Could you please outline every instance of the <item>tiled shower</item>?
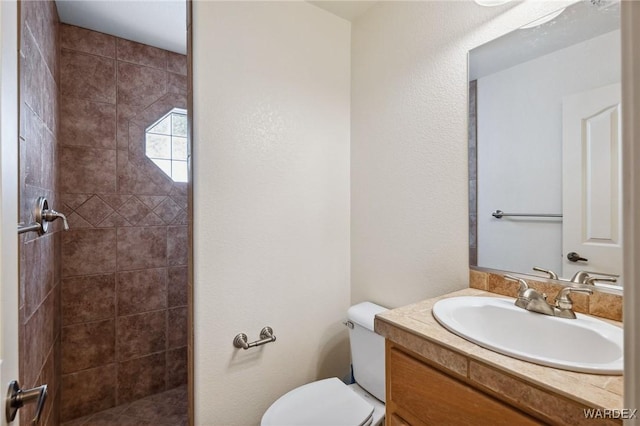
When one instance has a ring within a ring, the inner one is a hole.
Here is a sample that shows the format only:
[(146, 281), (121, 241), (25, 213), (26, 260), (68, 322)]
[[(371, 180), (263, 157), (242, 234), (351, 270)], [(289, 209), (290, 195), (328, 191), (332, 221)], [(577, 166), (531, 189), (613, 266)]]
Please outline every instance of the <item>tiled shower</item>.
[[(186, 56), (59, 22), (54, 2), (22, 2), (21, 55), (21, 191), (21, 220), (29, 223), (36, 197), (46, 195), (50, 206), (68, 216), (70, 230), (65, 233), (57, 222), (47, 235), (26, 234), (21, 238), (20, 276), (21, 354), (28, 354), (20, 367), (21, 383), (30, 386), (48, 382), (50, 396), (43, 420), (52, 426), (184, 385), (187, 380), (187, 279), (188, 245), (187, 183), (176, 183), (145, 156), (145, 130), (174, 108), (187, 108), (187, 65)], [(32, 413), (24, 413), (21, 421), (26, 424)]]

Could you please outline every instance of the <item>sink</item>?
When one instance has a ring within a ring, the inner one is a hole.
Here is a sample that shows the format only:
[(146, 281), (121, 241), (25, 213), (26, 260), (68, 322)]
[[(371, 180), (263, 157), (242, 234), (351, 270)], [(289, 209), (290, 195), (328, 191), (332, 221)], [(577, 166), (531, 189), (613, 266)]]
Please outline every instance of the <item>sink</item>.
[(447, 329), (457, 335), (490, 350), (509, 356), (534, 363), (571, 371), (599, 374), (621, 375), (623, 371), (623, 330), (602, 320), (578, 313), (576, 319), (564, 319), (527, 311), (514, 305), (514, 300), (491, 297), (460, 296), (440, 300), (434, 304), (432, 312), (437, 321)]

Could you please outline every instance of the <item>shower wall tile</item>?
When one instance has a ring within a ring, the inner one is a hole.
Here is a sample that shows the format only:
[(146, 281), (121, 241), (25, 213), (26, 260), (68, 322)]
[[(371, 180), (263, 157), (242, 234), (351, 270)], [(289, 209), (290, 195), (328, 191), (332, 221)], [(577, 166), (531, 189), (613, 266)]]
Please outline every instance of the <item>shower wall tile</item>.
[(122, 103), (134, 106), (147, 106), (166, 93), (167, 81), (167, 76), (165, 71), (123, 62), (118, 62), (118, 103)]
[(52, 185), (57, 180), (57, 170), (56, 166), (58, 163), (58, 153), (56, 137), (48, 128), (44, 127), (42, 136), (43, 136), (41, 148), (42, 172), (42, 185), (47, 186)]
[(112, 193), (116, 191), (116, 150), (111, 150), (63, 146), (60, 150), (60, 181), (61, 191), (69, 193)]
[(168, 280), (169, 284), (168, 289), (168, 307), (187, 306), (188, 277), (187, 274), (188, 273), (186, 265), (185, 267), (173, 267), (168, 269)]
[(172, 327), (169, 331), (168, 340), (168, 345), (170, 349), (186, 346), (187, 344), (187, 307), (181, 307), (168, 310), (168, 320), (170, 324), (176, 325), (176, 327)]
[(115, 58), (116, 50), (116, 37), (102, 33), (70, 25), (65, 24), (60, 26), (60, 40), (62, 48), (110, 58)]
[(166, 387), (165, 372), (166, 374), (166, 365), (165, 352), (160, 353), (119, 363), (117, 381), (118, 403), (123, 403), (163, 391)]
[(111, 207), (115, 210), (119, 208), (132, 196), (128, 195), (110, 194), (106, 194), (99, 197), (104, 201)]
[(24, 265), (30, 265), (30, 268), (25, 268), (22, 283), (22, 295), (24, 302), (24, 313), (26, 318), (30, 317), (40, 304), (45, 294), (43, 284), (41, 279), (42, 275), (42, 269), (40, 263), (40, 244), (39, 240), (34, 240), (22, 245), (20, 255), (21, 257), (20, 262)]
[(63, 277), (82, 275), (90, 275), (99, 273), (112, 272), (116, 271), (116, 229), (73, 229), (64, 233), (62, 239), (62, 271)]
[(185, 76), (187, 75), (187, 59), (185, 55), (180, 54), (172, 52), (168, 52), (167, 59), (167, 71)]
[(36, 385), (35, 381), (40, 370), (43, 364), (43, 359), (42, 348), (44, 345), (41, 339), (41, 330), (45, 327), (43, 310), (38, 310), (23, 324), (20, 339), (21, 344), (20, 349), (22, 356), (20, 362), (21, 382), (29, 386)]
[(126, 219), (131, 225), (136, 225), (142, 221), (150, 212), (149, 208), (136, 197), (132, 197), (118, 209), (118, 213)]
[[(59, 22), (55, 2), (51, 1), (18, 2), (20, 20), (19, 73), (20, 102), (19, 107), (19, 188), (20, 200), (18, 217), (26, 223), (34, 221), (33, 208), (38, 196), (47, 196), (50, 208), (58, 208), (59, 187), (57, 181), (59, 107), (58, 103), (59, 79), (59, 48), (57, 34)], [(26, 388), (46, 383), (49, 387), (49, 397), (52, 402), (59, 398), (60, 390), (59, 379), (61, 320), (60, 268), (61, 258), (59, 254), (61, 223), (51, 223), (48, 235), (38, 236), (34, 233), (19, 235), (19, 293), (18, 342), (20, 354), (18, 379)], [(43, 418), (50, 424), (59, 424), (58, 411), (53, 408), (54, 404), (48, 403)], [(27, 425), (34, 407), (29, 407), (21, 416), (20, 424)]]
[(117, 40), (117, 57), (118, 61), (128, 62), (160, 69), (165, 71), (167, 64), (167, 51), (151, 46), (123, 39), (119, 38)]
[(61, 78), (61, 86), (60, 93), (63, 98), (67, 97), (71, 97), (100, 102), (111, 103), (115, 103), (116, 99), (116, 73), (115, 60), (110, 59), (98, 56), (81, 53), (65, 49), (62, 49), (61, 54), (60, 72)]
[(166, 328), (166, 316), (165, 311), (155, 311), (141, 314), (119, 317), (117, 323), (116, 338), (118, 350), (117, 356), (119, 361), (123, 361), (157, 352), (166, 350), (167, 333)]
[(187, 265), (188, 259), (187, 257), (188, 253), (188, 230), (187, 226), (169, 226), (167, 232), (167, 254), (168, 264), (171, 266), (176, 266)]
[(100, 223), (107, 217), (112, 214), (114, 210), (98, 196), (94, 195), (76, 209), (75, 213), (79, 214), (83, 218), (92, 225), (96, 226)]
[[(60, 115), (60, 208), (69, 218), (71, 230), (60, 237), (62, 264), (62, 318), (64, 322), (62, 408), (66, 420), (183, 384), (187, 378), (186, 352), (187, 256), (187, 184), (174, 184), (145, 154), (145, 130), (173, 108), (186, 108), (186, 61), (185, 56), (63, 24), (59, 32), (63, 49), (61, 62)], [(102, 368), (109, 369), (118, 377), (103, 390), (89, 390), (104, 399), (91, 398), (80, 404), (74, 402), (74, 377)], [(24, 135), (30, 133), (25, 122)], [(96, 78), (85, 79), (92, 72)]]
[[(56, 413), (52, 415), (55, 409), (56, 402), (55, 401), (59, 399), (59, 386), (60, 370), (58, 361), (60, 358), (60, 345), (58, 340), (48, 353), (37, 381), (38, 384), (45, 383), (48, 385), (48, 394), (47, 398), (52, 402), (46, 405), (41, 419), (48, 419), (45, 424), (57, 424), (58, 414)], [(26, 415), (27, 419), (34, 418), (30, 415)]]
[(53, 71), (57, 69), (58, 54), (57, 35), (59, 21), (55, 4), (52, 2), (42, 2), (42, 4), (31, 4), (21, 5), (21, 14), (23, 18), (23, 28), (22, 30), (23, 36), (27, 26), (31, 31), (40, 50), (47, 67)]
[(69, 213), (63, 211), (62, 213), (67, 215), (68, 222), (70, 229), (91, 228), (92, 226), (91, 224), (81, 217), (78, 213), (74, 212)]
[(103, 321), (84, 323), (69, 326), (62, 328), (62, 373), (68, 373), (89, 368), (95, 367), (114, 362), (115, 358), (115, 342), (113, 337), (115, 334), (115, 321), (113, 319)]
[(44, 123), (50, 132), (57, 133), (58, 125), (58, 114), (56, 113), (59, 109), (58, 100), (58, 87), (52, 72), (47, 68), (45, 68), (43, 78), (43, 85), (41, 89), (42, 93)]
[(62, 282), (62, 321), (63, 325), (67, 325), (115, 317), (115, 297), (116, 293), (115, 288), (115, 273), (103, 275), (93, 275), (65, 278)]
[(165, 224), (155, 213), (151, 212), (139, 223), (139, 225), (144, 226), (160, 226)]
[(167, 268), (161, 268), (159, 269), (150, 269), (127, 272), (121, 272), (117, 274), (118, 296), (118, 315), (127, 315), (167, 308)]
[(127, 226), (131, 226), (118, 212), (114, 212), (97, 225), (99, 226), (97, 227), (108, 228)]
[(170, 73), (168, 75), (168, 84), (167, 88), (168, 92), (173, 93), (184, 93), (187, 89), (187, 77), (182, 75)]
[(21, 95), (25, 104), (33, 110), (39, 117), (43, 118), (43, 108), (42, 87), (44, 86), (45, 68), (44, 60), (41, 55), (30, 28), (26, 27), (23, 32), (21, 51), (21, 81), (22, 91)]
[(129, 126), (130, 122), (139, 112), (139, 107), (125, 104), (120, 101), (117, 105), (117, 141), (118, 149), (128, 150), (129, 146)]
[(43, 129), (43, 123), (39, 116), (28, 106), (24, 106), (25, 134), (24, 143), (25, 141), (25, 155), (21, 160), (21, 168), (24, 173), (25, 184), (39, 187), (43, 187), (42, 170), (42, 151)]
[(116, 364), (108, 364), (100, 367), (84, 370), (62, 376), (62, 382), (61, 421), (66, 421), (92, 413), (106, 409), (114, 406), (116, 398), (116, 381), (117, 373)]
[(64, 193), (60, 195), (60, 200), (62, 204), (61, 208), (66, 208), (69, 213), (70, 213), (81, 205), (93, 195), (91, 194), (84, 194), (78, 193), (72, 194)]
[(186, 96), (182, 93), (169, 93), (162, 96), (149, 105), (144, 107), (138, 107), (135, 115), (129, 117), (130, 122), (146, 128), (162, 117), (173, 108), (186, 108)]
[(172, 198), (168, 197), (163, 201), (154, 209), (154, 213), (156, 213), (164, 222), (168, 224), (172, 222), (182, 209)]
[(94, 148), (116, 149), (116, 106), (112, 104), (100, 102), (94, 102), (86, 100), (69, 97), (65, 97), (61, 104), (61, 113), (64, 118), (61, 123), (60, 132), (61, 140), (63, 144), (71, 146), (84, 146)]
[(130, 228), (118, 228), (117, 242), (118, 270), (121, 271), (137, 269), (162, 267), (167, 265), (167, 229), (164, 227), (130, 227)]
[(184, 347), (167, 351), (166, 363), (167, 379), (167, 388), (173, 388), (187, 383), (187, 346)]
[[(122, 194), (131, 194), (146, 195), (165, 194), (171, 189), (171, 183), (166, 180), (160, 183), (153, 182), (147, 174), (138, 166), (132, 161), (128, 151), (118, 150), (117, 162), (118, 170), (118, 192)], [(157, 169), (156, 172), (163, 173)]]

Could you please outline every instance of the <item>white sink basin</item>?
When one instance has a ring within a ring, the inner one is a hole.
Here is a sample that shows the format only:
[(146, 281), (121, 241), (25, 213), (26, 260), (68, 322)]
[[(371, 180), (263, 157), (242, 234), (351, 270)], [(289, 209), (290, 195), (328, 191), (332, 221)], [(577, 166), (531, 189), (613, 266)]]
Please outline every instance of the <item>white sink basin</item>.
[(437, 321), (450, 331), (485, 348), (516, 358), (551, 367), (578, 372), (619, 375), (623, 373), (623, 330), (606, 322), (577, 313), (577, 319), (564, 319), (527, 311), (515, 306), (513, 299), (463, 296), (444, 299), (436, 302), (433, 308), (433, 314)]

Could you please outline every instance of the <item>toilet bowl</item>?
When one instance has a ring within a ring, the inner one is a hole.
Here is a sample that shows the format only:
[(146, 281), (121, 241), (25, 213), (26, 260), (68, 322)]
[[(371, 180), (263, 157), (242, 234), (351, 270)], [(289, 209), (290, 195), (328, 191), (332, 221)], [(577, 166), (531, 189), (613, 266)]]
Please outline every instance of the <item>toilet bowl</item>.
[(353, 306), (349, 309), (347, 325), (349, 329), (353, 371), (356, 383), (347, 385), (337, 378), (329, 378), (309, 383), (294, 389), (282, 396), (269, 407), (262, 417), (261, 426), (381, 426), (384, 422), (385, 407), (384, 382), (384, 339), (373, 331), (373, 322), (376, 314), (387, 309), (369, 302), (364, 302)]

